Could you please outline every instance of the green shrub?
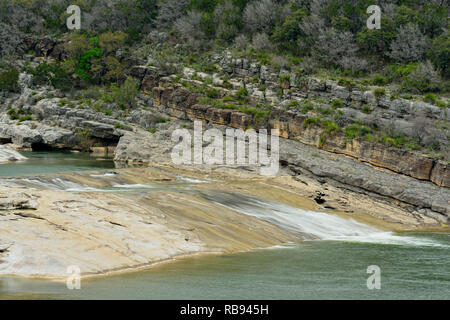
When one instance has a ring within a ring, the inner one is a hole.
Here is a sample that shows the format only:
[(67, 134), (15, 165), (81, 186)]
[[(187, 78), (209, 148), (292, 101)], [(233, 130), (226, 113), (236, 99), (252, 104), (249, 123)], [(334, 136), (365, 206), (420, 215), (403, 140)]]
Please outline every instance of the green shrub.
[(355, 88), (356, 87), (356, 83), (352, 80), (347, 78), (340, 78), (337, 83), (338, 85), (346, 87), (349, 89)]
[(392, 64), (387, 66), (384, 70), (384, 72), (387, 77), (387, 81), (389, 82), (396, 81), (400, 81), (404, 78), (408, 76), (417, 69), (417, 68), (419, 64), (413, 62), (406, 65)]
[(241, 88), (239, 89), (238, 89), (235, 95), (236, 99), (240, 101), (242, 103), (247, 103), (249, 98), (248, 97), (248, 90), (245, 88)]
[(70, 74), (63, 69), (59, 63), (50, 63), (44, 62), (33, 69), (29, 70), (33, 77), (33, 85), (51, 85), (55, 88), (65, 91), (69, 90), (72, 86), (73, 80)]
[(361, 109), (363, 113), (369, 114), (371, 111), (371, 110), (370, 106), (366, 105), (363, 105)]
[(106, 109), (105, 108), (104, 113), (106, 116), (111, 116), (112, 114), (112, 110), (108, 109)]
[(436, 104), (437, 100), (436, 95), (432, 93), (428, 93), (424, 95), (423, 100), (424, 101), (429, 103)]
[(233, 87), (230, 81), (228, 80), (224, 80), (222, 86), (223, 84), (223, 87), (227, 89), (231, 89)]
[(386, 85), (388, 82), (387, 78), (383, 76), (380, 75), (376, 75), (378, 76), (374, 76), (376, 77), (374, 78), (372, 83), (375, 85)]
[(19, 87), (18, 83), (19, 77), (19, 71), (14, 68), (7, 71), (0, 73), (0, 91), (4, 91), (17, 92), (19, 91)]
[(112, 97), (112, 101), (117, 103), (119, 105), (131, 107), (135, 106), (136, 102), (136, 98), (139, 92), (138, 86), (134, 80), (129, 76), (125, 81), (120, 88), (113, 85), (111, 86), (112, 92), (113, 90)]
[(333, 112), (335, 111), (331, 108), (327, 108), (317, 107), (316, 110), (323, 115), (327, 115), (335, 113)]
[(315, 108), (314, 104), (311, 102), (309, 101), (305, 103), (300, 107), (299, 111), (304, 114), (308, 113), (310, 111), (314, 110)]
[(415, 97), (409, 94), (403, 94), (401, 97), (404, 99), (409, 100), (413, 100), (414, 98)]
[(385, 136), (381, 138), (381, 143), (385, 145), (391, 145), (397, 148), (401, 148), (406, 142), (406, 137), (402, 136), (393, 137)]
[(17, 120), (19, 119), (19, 115), (17, 114), (16, 110), (12, 109), (9, 109), (7, 113), (9, 116), (11, 120)]
[(294, 101), (290, 101), (287, 106), (289, 108), (298, 108), (299, 104), (300, 103), (296, 100), (292, 100)]
[(348, 138), (353, 139), (357, 137), (364, 136), (370, 133), (371, 133), (371, 129), (368, 127), (364, 125), (358, 124), (353, 124), (344, 128), (344, 133)]
[(205, 91), (207, 97), (214, 99), (216, 99), (220, 97), (220, 90), (212, 88), (207, 88)]
[(331, 104), (331, 105), (334, 109), (338, 109), (343, 107), (343, 104), (341, 100), (335, 99), (337, 100), (333, 100)]
[(315, 126), (320, 126), (322, 121), (320, 117), (313, 117), (305, 119), (303, 123), (304, 127)]
[(386, 95), (386, 89), (382, 88), (375, 88), (373, 92), (376, 98), (379, 99), (384, 96)]
[(334, 122), (329, 120), (325, 121), (322, 121), (321, 125), (325, 130), (326, 133), (330, 135), (335, 133), (339, 131), (340, 129), (338, 125)]
[(402, 90), (415, 93), (436, 92), (440, 92), (442, 89), (442, 83), (439, 75), (431, 63), (428, 61), (424, 63), (421, 63), (413, 72), (406, 77), (402, 77)]
[(218, 70), (217, 66), (213, 64), (211, 64), (203, 66), (201, 70), (204, 72), (209, 73), (217, 72)]
[(31, 115), (23, 115), (25, 116), (20, 116), (19, 121), (20, 122), (27, 121), (31, 121), (32, 119)]
[(229, 102), (234, 101), (234, 97), (233, 97), (230, 95), (226, 95), (226, 96), (222, 98), (223, 102)]
[(446, 108), (447, 106), (447, 105), (444, 101), (438, 100), (435, 104), (441, 108)]
[(271, 112), (271, 110), (267, 108), (264, 111), (264, 109), (260, 107), (258, 108), (245, 105), (239, 108), (238, 111), (248, 114), (252, 115), (256, 121), (266, 121), (268, 118)]
[(429, 51), (429, 56), (434, 65), (441, 70), (443, 75), (449, 77), (450, 71), (450, 63), (449, 65), (450, 57), (450, 31), (446, 31), (448, 32), (442, 34), (438, 37), (434, 39), (431, 49)]

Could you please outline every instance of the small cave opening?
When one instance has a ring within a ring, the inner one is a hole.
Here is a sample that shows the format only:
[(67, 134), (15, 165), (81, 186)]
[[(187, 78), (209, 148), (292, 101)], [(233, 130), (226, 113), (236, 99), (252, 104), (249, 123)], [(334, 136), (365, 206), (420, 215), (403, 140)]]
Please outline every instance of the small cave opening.
[(10, 138), (8, 138), (0, 137), (0, 145), (8, 144), (12, 143), (12, 139)]
[(55, 149), (50, 146), (50, 145), (43, 143), (33, 143), (31, 146), (32, 151), (36, 152), (43, 151), (52, 151)]

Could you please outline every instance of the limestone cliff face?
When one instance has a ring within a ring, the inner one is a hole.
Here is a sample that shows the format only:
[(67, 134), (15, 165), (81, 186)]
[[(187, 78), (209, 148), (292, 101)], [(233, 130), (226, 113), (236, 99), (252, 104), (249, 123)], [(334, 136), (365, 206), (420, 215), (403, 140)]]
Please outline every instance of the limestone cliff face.
[(450, 187), (450, 177), (447, 163), (432, 158), (415, 151), (404, 150), (386, 146), (382, 144), (368, 141), (362, 138), (349, 139), (342, 133), (331, 134), (323, 143), (320, 138), (325, 134), (324, 129), (313, 126), (305, 127), (303, 123), (307, 117), (290, 112), (274, 111), (266, 122), (257, 121), (250, 115), (232, 110), (215, 108), (211, 106), (196, 104), (197, 94), (191, 92), (180, 85), (172, 87), (154, 87), (152, 91), (155, 106), (163, 109), (172, 116), (183, 119), (198, 119), (245, 130), (250, 127), (255, 128), (278, 129), (281, 137), (300, 141), (305, 144), (314, 146), (330, 152), (346, 155), (371, 164), (375, 166), (384, 168), (422, 180), (431, 181), (439, 186)]

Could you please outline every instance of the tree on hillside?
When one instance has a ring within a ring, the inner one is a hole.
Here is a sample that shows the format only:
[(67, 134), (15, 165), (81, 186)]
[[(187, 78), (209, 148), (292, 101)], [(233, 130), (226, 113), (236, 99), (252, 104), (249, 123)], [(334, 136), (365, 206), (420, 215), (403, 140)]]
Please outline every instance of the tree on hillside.
[(282, 12), (282, 8), (280, 4), (273, 0), (256, 0), (249, 3), (246, 7), (244, 11), (243, 17), (245, 26), (251, 33), (258, 32), (264, 32), (270, 34), (276, 22), (280, 20)]
[(185, 14), (185, 11), (188, 6), (188, 0), (166, 0), (158, 2), (158, 9), (157, 24), (159, 28), (166, 28), (179, 18)]
[(429, 43), (426, 37), (421, 32), (418, 26), (413, 24), (408, 24), (405, 26), (401, 26), (398, 35), (395, 40), (391, 43), (389, 56), (396, 61), (403, 63), (422, 60), (424, 58), (426, 51), (429, 46)]

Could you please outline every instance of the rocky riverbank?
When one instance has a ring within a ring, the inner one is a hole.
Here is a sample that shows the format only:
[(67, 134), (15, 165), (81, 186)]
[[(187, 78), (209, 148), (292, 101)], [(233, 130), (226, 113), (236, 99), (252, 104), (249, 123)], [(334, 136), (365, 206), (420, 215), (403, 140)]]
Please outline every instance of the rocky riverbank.
[[(0, 274), (32, 277), (62, 279), (66, 277), (67, 266), (76, 265), (81, 269), (83, 276), (99, 275), (146, 267), (156, 263), (187, 255), (213, 253), (217, 254), (243, 251), (299, 241), (303, 236), (282, 229), (266, 221), (240, 213), (208, 200), (211, 192), (218, 198), (221, 194), (247, 196), (281, 203), (306, 210), (323, 211), (374, 226), (382, 230), (415, 231), (427, 228), (438, 228), (434, 219), (412, 214), (394, 205), (363, 195), (347, 193), (331, 185), (323, 185), (308, 177), (301, 181), (285, 173), (279, 177), (265, 178), (249, 171), (226, 168), (216, 168), (212, 170), (197, 170), (161, 164), (152, 169), (146, 168), (116, 169), (114, 173), (96, 172), (71, 173), (21, 178), (0, 178)], [(239, 202), (237, 197), (233, 203)]]
[[(19, 179), (2, 181), (4, 186), (0, 187), (1, 202), (0, 221), (0, 274), (6, 274), (50, 278), (65, 278), (68, 265), (77, 265), (85, 276), (143, 267), (157, 262), (191, 254), (206, 253), (228, 253), (270, 246), (300, 240), (296, 236), (264, 221), (236, 213), (218, 206), (194, 194), (183, 192), (183, 187), (166, 186), (171, 183), (177, 184), (177, 176), (148, 169), (118, 170), (114, 176), (104, 176), (102, 172), (96, 172), (41, 177), (40, 184), (31, 187), (35, 178), (30, 178), (22, 185)], [(73, 187), (76, 183), (91, 191), (94, 187), (135, 184), (151, 184), (160, 190), (145, 191), (145, 187), (137, 192), (102, 192), (76, 193), (64, 190), (62, 181)], [(56, 178), (60, 184), (51, 184)], [(215, 183), (211, 183), (207, 188), (213, 188)]]

